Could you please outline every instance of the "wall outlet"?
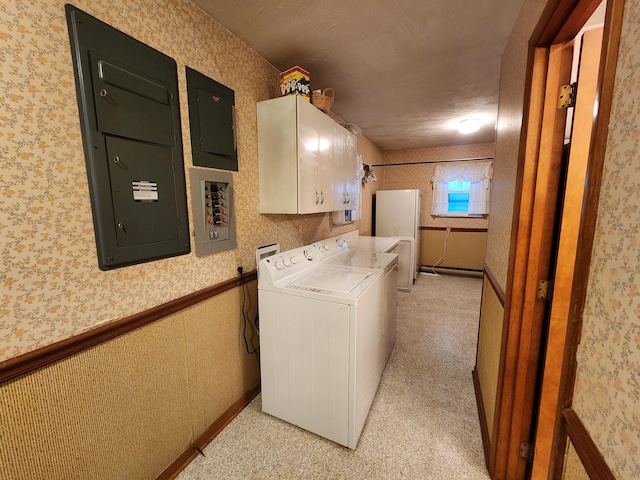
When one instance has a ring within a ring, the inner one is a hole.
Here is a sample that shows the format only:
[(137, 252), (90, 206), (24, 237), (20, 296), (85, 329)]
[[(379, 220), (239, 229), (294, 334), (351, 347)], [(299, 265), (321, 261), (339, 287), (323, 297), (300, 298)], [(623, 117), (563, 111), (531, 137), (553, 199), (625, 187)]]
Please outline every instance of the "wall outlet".
[(240, 257), (236, 257), (235, 261), (236, 269), (237, 272), (240, 276), (243, 272), (243, 263), (241, 258)]

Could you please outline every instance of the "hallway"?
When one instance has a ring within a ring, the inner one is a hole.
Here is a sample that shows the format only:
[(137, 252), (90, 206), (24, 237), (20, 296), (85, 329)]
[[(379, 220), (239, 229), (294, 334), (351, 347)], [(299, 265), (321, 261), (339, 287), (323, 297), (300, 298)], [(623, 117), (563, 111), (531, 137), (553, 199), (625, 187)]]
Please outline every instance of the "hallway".
[(178, 476), (178, 480), (213, 479), (397, 479), (488, 479), (484, 458), (471, 372), (474, 366), (482, 279), (442, 275), (436, 276), (419, 275), (411, 294), (398, 292), (398, 331), (397, 342), (386, 369), (356, 450), (352, 451), (261, 412), (261, 398), (259, 394), (204, 450), (205, 457), (200, 455)]

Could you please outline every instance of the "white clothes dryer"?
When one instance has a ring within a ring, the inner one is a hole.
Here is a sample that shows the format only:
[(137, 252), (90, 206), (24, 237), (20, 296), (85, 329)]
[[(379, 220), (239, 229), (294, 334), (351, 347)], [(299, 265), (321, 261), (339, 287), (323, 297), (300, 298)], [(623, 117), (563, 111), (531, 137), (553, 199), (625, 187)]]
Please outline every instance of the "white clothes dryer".
[(416, 248), (415, 244), (416, 240), (412, 237), (407, 237), (403, 236), (393, 237), (358, 236), (351, 238), (347, 238), (346, 241), (350, 250), (357, 250), (373, 252), (386, 252), (398, 254), (398, 289), (407, 292), (411, 292), (416, 275)]
[(366, 268), (384, 271), (383, 314), (383, 320), (382, 329), (379, 335), (381, 346), (379, 350), (378, 371), (380, 378), (396, 342), (396, 329), (398, 278), (398, 267), (400, 260), (398, 254), (370, 251), (362, 251), (346, 249), (324, 260), (326, 264), (355, 268)]

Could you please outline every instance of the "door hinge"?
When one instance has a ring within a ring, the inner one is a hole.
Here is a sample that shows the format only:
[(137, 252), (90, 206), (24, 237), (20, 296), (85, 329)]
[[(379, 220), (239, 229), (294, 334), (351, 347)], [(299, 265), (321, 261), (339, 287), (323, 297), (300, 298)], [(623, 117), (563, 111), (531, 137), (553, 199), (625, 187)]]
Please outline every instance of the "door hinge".
[(537, 294), (537, 298), (543, 300), (548, 301), (552, 301), (553, 289), (553, 280), (540, 280), (538, 283)]
[(526, 462), (531, 463), (533, 462), (533, 458), (534, 450), (533, 445), (526, 443), (521, 443), (520, 448), (520, 452), (519, 454), (521, 459), (525, 460)]
[(577, 90), (577, 83), (574, 83), (566, 85), (562, 85), (559, 90), (558, 103), (558, 109), (565, 109), (575, 106)]

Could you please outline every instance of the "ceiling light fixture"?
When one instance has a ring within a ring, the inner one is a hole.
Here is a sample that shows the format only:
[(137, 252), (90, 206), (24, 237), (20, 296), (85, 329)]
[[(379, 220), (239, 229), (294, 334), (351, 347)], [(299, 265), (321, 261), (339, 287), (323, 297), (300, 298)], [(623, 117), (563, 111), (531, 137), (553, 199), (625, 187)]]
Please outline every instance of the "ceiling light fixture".
[(470, 134), (476, 132), (480, 129), (481, 123), (480, 119), (476, 118), (468, 118), (460, 121), (458, 125), (458, 129), (459, 133), (464, 134)]

